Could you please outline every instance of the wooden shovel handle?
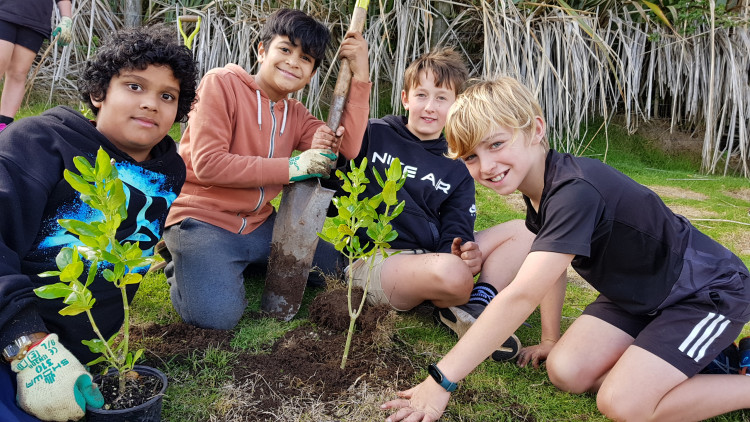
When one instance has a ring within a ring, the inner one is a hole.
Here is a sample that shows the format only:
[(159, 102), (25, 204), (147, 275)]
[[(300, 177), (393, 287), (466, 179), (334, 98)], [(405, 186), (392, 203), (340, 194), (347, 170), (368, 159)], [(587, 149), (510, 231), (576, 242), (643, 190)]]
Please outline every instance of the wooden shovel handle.
[[(334, 131), (339, 127), (352, 76), (348, 59), (342, 59), (336, 83), (334, 89), (332, 101), (326, 125)], [(367, 18), (367, 10), (362, 7), (355, 7), (349, 29), (351, 31), (362, 32)]]

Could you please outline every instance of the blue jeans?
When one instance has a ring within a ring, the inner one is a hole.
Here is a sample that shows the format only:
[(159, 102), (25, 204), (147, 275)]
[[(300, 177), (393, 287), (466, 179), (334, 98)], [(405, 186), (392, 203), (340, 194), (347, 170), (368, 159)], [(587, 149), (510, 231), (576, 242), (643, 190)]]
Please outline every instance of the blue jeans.
[(17, 388), (16, 381), (16, 374), (11, 370), (10, 365), (4, 362), (0, 362), (0, 419), (4, 422), (39, 422), (40, 420), (28, 414), (18, 407), (16, 403), (16, 392)]
[[(268, 261), (275, 214), (249, 234), (238, 234), (192, 218), (187, 218), (177, 225), (165, 229), (164, 238), (172, 259), (164, 269), (170, 288), (170, 295), (174, 307), (185, 322), (202, 328), (221, 329), (233, 329), (241, 318), (247, 305), (243, 272), (249, 266), (266, 266)], [(313, 261), (313, 265), (329, 275), (343, 268), (341, 254), (330, 244), (321, 240), (318, 244)]]

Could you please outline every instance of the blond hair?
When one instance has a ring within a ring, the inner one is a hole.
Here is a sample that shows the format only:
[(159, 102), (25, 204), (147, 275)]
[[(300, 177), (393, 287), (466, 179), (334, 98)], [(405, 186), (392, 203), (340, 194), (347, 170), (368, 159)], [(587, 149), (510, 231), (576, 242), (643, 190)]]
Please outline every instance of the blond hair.
[(432, 71), (434, 78), (436, 87), (450, 86), (455, 92), (457, 96), (463, 91), (464, 85), (468, 77), (468, 69), (461, 55), (451, 48), (447, 47), (433, 50), (419, 57), (410, 64), (405, 71), (404, 76), (404, 91), (408, 94), (410, 89), (418, 87), (420, 82), (419, 79), (422, 71)]
[[(448, 156), (453, 159), (465, 156), (473, 151), (482, 140), (500, 127), (510, 128), (514, 133), (514, 141), (520, 132), (530, 137), (535, 129), (535, 119), (539, 117), (543, 118), (541, 107), (530, 90), (513, 78), (503, 77), (492, 81), (480, 81), (470, 86), (457, 99), (448, 112), (445, 129), (445, 134), (449, 147)], [(541, 141), (545, 149), (549, 148), (546, 137)]]

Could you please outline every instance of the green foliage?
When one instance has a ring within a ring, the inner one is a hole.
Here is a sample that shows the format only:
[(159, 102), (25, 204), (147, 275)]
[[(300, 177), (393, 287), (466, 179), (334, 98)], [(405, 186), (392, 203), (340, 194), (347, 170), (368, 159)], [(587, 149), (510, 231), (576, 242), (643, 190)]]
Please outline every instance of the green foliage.
[[(377, 170), (373, 168), (373, 172), (383, 191), (370, 198), (359, 198), (370, 181), (365, 174), (368, 162), (366, 157), (358, 168), (352, 160), (351, 164), (352, 170), (346, 174), (339, 170), (335, 173), (343, 182), (342, 189), (350, 195), (334, 198), (333, 202), (339, 214), (332, 218), (332, 224), (325, 228), (319, 235), (323, 239), (331, 243), (349, 259), (350, 263), (357, 259), (371, 257), (376, 251), (388, 248), (390, 242), (396, 238), (397, 234), (389, 223), (404, 210), (404, 201), (397, 203), (396, 193), (403, 185), (405, 181), (402, 172), (400, 161), (397, 157), (386, 172), (386, 177), (384, 181)], [(361, 244), (356, 232), (363, 228), (367, 230), (367, 235), (373, 240), (373, 244)], [(377, 208), (384, 203), (387, 209), (382, 213), (377, 213)], [(389, 209), (394, 206), (393, 211)]]
[[(370, 182), (365, 173), (368, 161), (365, 157), (358, 168), (351, 160), (351, 172), (345, 173), (338, 169), (336, 174), (343, 182), (342, 189), (350, 195), (332, 199), (338, 213), (319, 235), (324, 240), (332, 244), (348, 258), (350, 266), (355, 260), (369, 258), (379, 251), (386, 257), (385, 249), (390, 247), (389, 243), (397, 238), (398, 234), (389, 223), (404, 210), (405, 201), (398, 202), (397, 191), (406, 183), (399, 158), (395, 158), (386, 172), (384, 180), (374, 167), (373, 172), (382, 191), (371, 198), (359, 198)], [(369, 285), (369, 278), (374, 262), (370, 259), (368, 277), (361, 302), (355, 310), (352, 305), (353, 274), (348, 272), (348, 306), (350, 318), (350, 325), (341, 365), (344, 370), (354, 328), (354, 324), (362, 310)], [(357, 234), (360, 229), (364, 229), (373, 243), (362, 244)], [(386, 205), (383, 213), (377, 211), (381, 204)]]
[[(81, 200), (102, 215), (98, 221), (89, 223), (72, 219), (59, 219), (58, 224), (77, 237), (83, 245), (62, 248), (56, 258), (57, 271), (48, 271), (40, 274), (41, 277), (55, 277), (60, 281), (34, 289), (37, 296), (46, 299), (62, 299), (67, 306), (58, 312), (62, 315), (77, 315), (85, 312), (94, 331), (98, 338), (82, 341), (92, 352), (101, 355), (86, 365), (105, 363), (103, 374), (111, 367), (119, 371), (122, 392), (124, 388), (125, 374), (131, 370), (143, 353), (142, 349), (132, 352), (129, 348), (129, 305), (126, 290), (128, 285), (141, 283), (142, 275), (132, 272), (133, 269), (151, 265), (153, 258), (144, 255), (138, 243), (120, 242), (115, 237), (121, 222), (127, 218), (127, 201), (122, 182), (119, 178), (114, 162), (104, 150), (100, 148), (93, 166), (83, 157), (74, 157), (74, 164), (80, 175), (65, 169), (64, 178), (80, 195)], [(118, 332), (108, 339), (104, 338), (90, 312), (96, 302), (89, 288), (99, 270), (99, 262), (112, 265), (102, 271), (103, 277), (121, 291), (124, 310), (124, 321), (121, 338)], [(82, 259), (88, 260), (88, 271), (84, 284), (80, 280), (87, 266)]]
[[(682, 35), (692, 35), (698, 32), (710, 19), (710, 0), (678, 0), (676, 1), (663, 1), (663, 8), (667, 11), (673, 27)], [(728, 10), (727, 5), (728, 1), (716, 1), (715, 12), (715, 23), (716, 27), (729, 28), (738, 25), (738, 13)]]
[[(521, 7), (536, 8), (543, 4), (551, 4), (558, 5), (570, 15), (575, 16), (580, 12), (592, 12), (608, 10), (615, 14), (638, 11), (645, 20), (647, 15), (650, 20), (661, 23), (683, 36), (695, 35), (710, 20), (710, 0), (628, 0), (624, 1), (600, 0), (547, 0), (542, 2), (524, 1), (516, 1)], [(742, 20), (738, 12), (740, 6), (738, 0), (717, 0), (715, 10), (715, 26), (722, 28), (730, 28), (738, 25)], [(660, 33), (653, 33), (648, 37), (652, 41), (658, 41)]]

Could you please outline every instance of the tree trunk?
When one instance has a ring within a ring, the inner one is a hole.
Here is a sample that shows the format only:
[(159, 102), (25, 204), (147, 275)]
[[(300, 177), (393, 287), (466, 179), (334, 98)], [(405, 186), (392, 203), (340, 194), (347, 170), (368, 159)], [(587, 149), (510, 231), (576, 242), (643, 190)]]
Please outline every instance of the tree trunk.
[(122, 6), (124, 18), (124, 23), (126, 27), (140, 27), (142, 22), (141, 11), (142, 9), (141, 4), (141, 0), (123, 0)]
[(442, 36), (448, 31), (448, 26), (446, 19), (450, 18), (452, 14), (452, 7), (449, 2), (441, 1), (436, 1), (434, 4), (434, 8), (438, 13), (432, 16), (432, 27), (430, 37), (430, 47), (433, 48), (437, 45)]

